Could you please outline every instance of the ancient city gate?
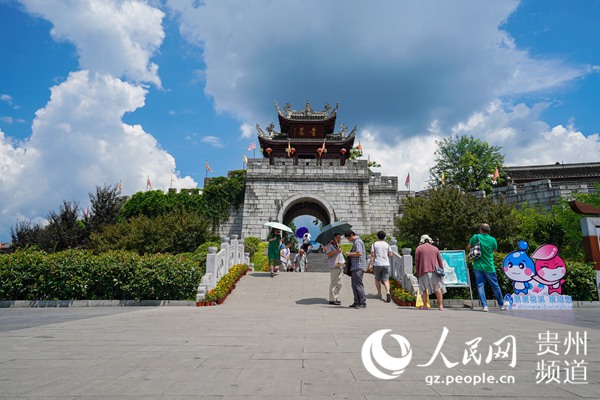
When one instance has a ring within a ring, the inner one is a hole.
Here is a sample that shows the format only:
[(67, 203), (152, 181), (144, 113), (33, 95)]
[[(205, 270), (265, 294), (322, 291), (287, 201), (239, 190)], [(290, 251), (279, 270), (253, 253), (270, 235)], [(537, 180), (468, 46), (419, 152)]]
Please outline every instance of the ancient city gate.
[(222, 233), (265, 238), (269, 230), (262, 224), (268, 221), (276, 221), (287, 224), (299, 215), (310, 215), (320, 219), (325, 224), (336, 221), (347, 221), (358, 234), (370, 233), (382, 229), (390, 233), (394, 231), (394, 222), (399, 212), (400, 198), (397, 177), (384, 177), (369, 170), (366, 159), (351, 159), (350, 154), (353, 147), (357, 127), (347, 134), (347, 127), (342, 124), (340, 131), (334, 132), (338, 105), (333, 110), (327, 103), (322, 111), (315, 112), (307, 101), (303, 110), (294, 111), (288, 103), (282, 111), (275, 101), (281, 131), (276, 131), (274, 124), (268, 125), (266, 134), (257, 123), (258, 137), (262, 158), (249, 159), (247, 165), (245, 200), (243, 207), (227, 226), (223, 226)]

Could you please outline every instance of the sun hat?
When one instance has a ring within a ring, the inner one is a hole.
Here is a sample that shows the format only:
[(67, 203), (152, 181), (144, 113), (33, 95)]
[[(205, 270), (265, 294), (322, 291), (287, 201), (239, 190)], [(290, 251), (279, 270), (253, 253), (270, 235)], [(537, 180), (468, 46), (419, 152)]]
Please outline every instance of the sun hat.
[(425, 234), (420, 237), (420, 241), (419, 244), (422, 244), (426, 242), (433, 243), (433, 241), (429, 235)]

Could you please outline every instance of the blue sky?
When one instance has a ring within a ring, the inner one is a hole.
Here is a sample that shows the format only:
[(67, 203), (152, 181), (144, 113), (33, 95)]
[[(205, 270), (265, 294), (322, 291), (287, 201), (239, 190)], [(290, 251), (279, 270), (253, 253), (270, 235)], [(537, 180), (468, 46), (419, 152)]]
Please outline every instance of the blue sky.
[(358, 137), (367, 156), (383, 165), (377, 172), (398, 176), (401, 184), (410, 172), (412, 190), (424, 189), (435, 158), (436, 141), (454, 135), (470, 134), (502, 148), (508, 165), (524, 165), (600, 161), (600, 112), (600, 53), (597, 48), (599, 1), (386, 1), (290, 1), (285, 6), (269, 0), (168, 0), (164, 1), (78, 0), (0, 0), (0, 240), (8, 241), (10, 229), (20, 218), (41, 221), (64, 200), (76, 200), (85, 208), (94, 186), (122, 182), (126, 195), (144, 189), (149, 175), (154, 188), (202, 186), (207, 160), (216, 177), (241, 168), (244, 151), (256, 138), (255, 124), (264, 126), (277, 121), (274, 100), (300, 110), (308, 99), (315, 109), (340, 102), (337, 124), (358, 125)]

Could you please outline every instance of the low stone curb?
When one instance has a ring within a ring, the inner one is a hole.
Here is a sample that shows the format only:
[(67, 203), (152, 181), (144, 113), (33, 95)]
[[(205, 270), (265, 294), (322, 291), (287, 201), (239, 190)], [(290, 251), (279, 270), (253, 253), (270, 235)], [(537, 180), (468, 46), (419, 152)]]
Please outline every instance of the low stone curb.
[[(170, 306), (196, 306), (196, 301), (160, 300), (13, 300), (15, 301), (7, 300), (5, 301), (0, 301), (0, 308), (15, 308), (19, 307), (30, 308), (52, 308), (75, 307), (147, 307)], [(444, 299), (443, 304), (445, 308), (471, 308), (471, 300), (459, 299)], [(600, 308), (600, 301), (573, 301), (573, 308)], [(496, 300), (488, 300), (489, 307), (498, 307)], [(437, 300), (431, 298), (430, 302), (432, 307), (437, 307)], [(479, 300), (473, 300), (474, 307), (481, 307)]]
[(43, 308), (81, 307), (133, 307), (140, 306), (144, 307), (169, 306), (196, 306), (194, 301), (160, 300), (11, 300), (6, 301), (0, 301), (0, 308), (14, 308), (18, 307)]

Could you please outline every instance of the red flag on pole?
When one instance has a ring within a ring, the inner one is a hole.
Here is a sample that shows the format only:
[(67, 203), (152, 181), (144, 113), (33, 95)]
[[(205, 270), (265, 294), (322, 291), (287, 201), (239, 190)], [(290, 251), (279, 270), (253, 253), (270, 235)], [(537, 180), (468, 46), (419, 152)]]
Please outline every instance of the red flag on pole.
[(496, 166), (492, 179), (492, 183), (495, 184), (496, 184), (499, 177), (499, 172), (497, 167)]
[(147, 181), (147, 190), (150, 189), (152, 189), (152, 185), (148, 174)]
[(254, 150), (256, 148), (256, 144), (254, 141), (247, 149), (247, 151)]
[(408, 173), (408, 174), (405, 181), (405, 185), (408, 189), (410, 186), (410, 173)]
[(206, 171), (211, 172), (213, 172), (213, 170), (209, 167), (208, 160), (206, 163)]
[(361, 145), (360, 140), (359, 143), (357, 147), (357, 148), (360, 152), (361, 157), (363, 154), (363, 149)]

